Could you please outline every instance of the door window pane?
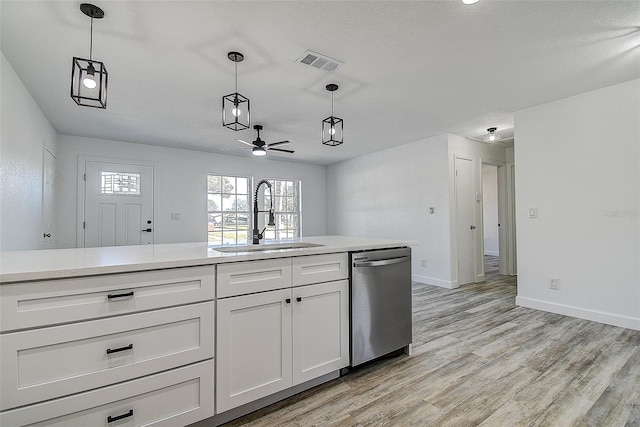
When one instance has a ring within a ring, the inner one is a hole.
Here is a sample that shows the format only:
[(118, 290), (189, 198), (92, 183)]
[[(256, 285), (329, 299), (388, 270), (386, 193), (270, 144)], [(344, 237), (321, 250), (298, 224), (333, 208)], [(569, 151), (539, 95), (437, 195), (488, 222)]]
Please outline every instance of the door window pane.
[(100, 184), (99, 193), (102, 195), (140, 195), (140, 182), (141, 175), (138, 173), (118, 172), (100, 171)]

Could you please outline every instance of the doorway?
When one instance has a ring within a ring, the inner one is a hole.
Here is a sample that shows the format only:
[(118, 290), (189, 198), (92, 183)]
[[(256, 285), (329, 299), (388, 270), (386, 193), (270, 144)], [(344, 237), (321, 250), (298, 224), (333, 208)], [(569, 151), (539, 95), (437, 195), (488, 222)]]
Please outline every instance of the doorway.
[(499, 238), (501, 224), (499, 220), (498, 197), (498, 166), (484, 163), (482, 165), (482, 207), (483, 229), (483, 261), (485, 278), (492, 276), (500, 272), (499, 258), (500, 254), (500, 236)]
[(83, 247), (92, 247), (153, 244), (154, 240), (154, 170), (153, 166), (87, 160), (84, 164), (84, 211), (82, 227), (84, 232)]

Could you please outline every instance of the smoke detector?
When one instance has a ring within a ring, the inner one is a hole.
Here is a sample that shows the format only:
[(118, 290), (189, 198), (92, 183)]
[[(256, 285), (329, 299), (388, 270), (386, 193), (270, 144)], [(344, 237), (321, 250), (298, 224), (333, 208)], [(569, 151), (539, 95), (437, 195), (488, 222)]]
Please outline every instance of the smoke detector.
[(295, 61), (297, 62), (314, 67), (315, 68), (330, 72), (335, 71), (343, 62), (315, 52), (308, 50)]

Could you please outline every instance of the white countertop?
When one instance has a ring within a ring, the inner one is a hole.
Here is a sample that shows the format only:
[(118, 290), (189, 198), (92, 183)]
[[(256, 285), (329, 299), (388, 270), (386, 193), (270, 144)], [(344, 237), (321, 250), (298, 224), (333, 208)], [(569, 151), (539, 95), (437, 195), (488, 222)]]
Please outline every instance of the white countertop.
[(208, 246), (207, 242), (88, 248), (0, 252), (0, 283), (94, 275), (212, 264), (240, 261), (365, 250), (418, 245), (416, 241), (339, 236), (318, 236), (298, 239), (294, 242), (321, 244), (317, 247), (268, 250), (267, 251), (222, 253)]

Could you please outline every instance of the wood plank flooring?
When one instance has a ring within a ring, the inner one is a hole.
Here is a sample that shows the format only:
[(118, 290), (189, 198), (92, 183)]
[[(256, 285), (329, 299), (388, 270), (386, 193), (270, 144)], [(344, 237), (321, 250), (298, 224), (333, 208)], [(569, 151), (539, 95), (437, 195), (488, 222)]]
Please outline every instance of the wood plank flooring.
[(507, 426), (640, 426), (640, 332), (515, 306), (516, 278), (497, 274), (496, 259), (487, 259), (486, 282), (467, 285), (451, 290), (418, 283), (413, 283), (413, 354), (384, 359), (353, 370), (345, 376), (226, 424), (230, 427), (249, 426)]

